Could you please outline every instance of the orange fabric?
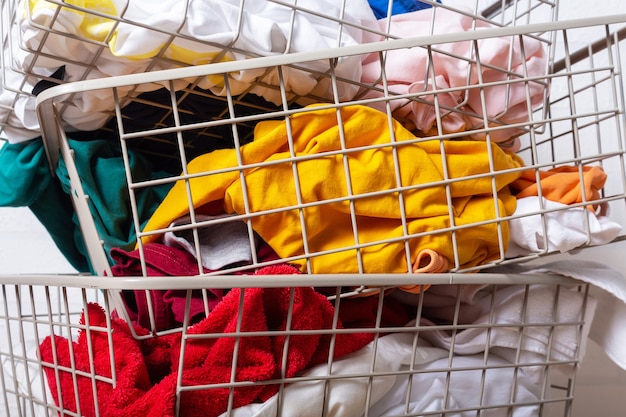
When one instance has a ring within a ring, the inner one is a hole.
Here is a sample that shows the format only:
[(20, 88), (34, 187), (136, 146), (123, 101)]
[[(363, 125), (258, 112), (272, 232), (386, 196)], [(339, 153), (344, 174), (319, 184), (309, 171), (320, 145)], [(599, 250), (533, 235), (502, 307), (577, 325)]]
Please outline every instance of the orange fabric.
[[(449, 267), (449, 262), (446, 257), (431, 249), (425, 249), (419, 252), (416, 260), (413, 265), (413, 273), (442, 273), (448, 271)], [(431, 285), (404, 285), (399, 287), (400, 290), (411, 293), (417, 294), (428, 289)]]
[[(449, 267), (449, 262), (446, 257), (431, 249), (424, 249), (418, 253), (417, 257), (413, 265), (413, 273), (442, 273), (448, 271)], [(398, 287), (400, 290), (411, 293), (416, 294), (426, 290), (431, 286), (428, 284), (416, 284), (414, 285), (403, 285)], [(369, 288), (367, 289), (371, 290), (359, 296), (364, 296), (375, 295), (379, 293), (379, 291), (373, 291)]]
[[(540, 180), (538, 185), (536, 176), (537, 170), (533, 169), (522, 171), (521, 176), (509, 186), (518, 199), (530, 196), (538, 196), (540, 188), (543, 197), (549, 200), (568, 205), (585, 202), (591, 202), (600, 198), (600, 191), (605, 183), (607, 176), (600, 166), (585, 166), (581, 168), (576, 166), (562, 166), (545, 171), (538, 171)], [(596, 206), (588, 207), (595, 211)]]
[[(448, 271), (449, 267), (449, 263), (448, 259), (435, 251), (430, 249), (424, 249), (418, 253), (417, 257), (412, 266), (412, 273), (440, 273)], [(431, 286), (428, 284), (415, 284), (413, 285), (403, 285), (398, 287), (400, 290), (411, 293), (416, 294), (426, 290)], [(380, 290), (379, 288), (377, 291), (375, 287), (362, 287), (367, 291), (352, 295), (349, 297), (357, 297), (370, 296), (379, 294)], [(388, 289), (386, 293), (390, 293), (394, 289)]]
[(413, 273), (439, 273), (446, 272), (449, 268), (449, 263), (448, 259), (432, 249), (423, 249), (418, 255), (416, 260), (413, 265)]

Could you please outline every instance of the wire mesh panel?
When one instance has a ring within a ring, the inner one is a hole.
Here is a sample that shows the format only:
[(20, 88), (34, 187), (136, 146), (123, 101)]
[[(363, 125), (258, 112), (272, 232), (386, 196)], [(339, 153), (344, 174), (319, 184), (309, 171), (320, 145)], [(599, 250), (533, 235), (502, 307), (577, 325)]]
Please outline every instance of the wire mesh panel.
[[(288, 87), (292, 69), (308, 67), (311, 54), (294, 54), (192, 67), (69, 85), (42, 93), (40, 112), (51, 161), (56, 165), (57, 137), (64, 155), (55, 172), (78, 206), (81, 229), (93, 271), (98, 274), (128, 273), (108, 269), (131, 258), (137, 260), (136, 273), (149, 276), (146, 248), (176, 247), (191, 255), (189, 274), (235, 272), (279, 262), (293, 263), (302, 273), (337, 273), (468, 272), (589, 245), (608, 244), (620, 235), (624, 215), (623, 104), (619, 30), (605, 24), (606, 40), (587, 53), (572, 54), (589, 28), (599, 29), (593, 22), (547, 23), (535, 34), (526, 26), (492, 27), (413, 38), (400, 38), (338, 50), (363, 62), (360, 82), (348, 81), (333, 70), (318, 76), (334, 99), (330, 101), (296, 94)], [(84, 94), (110, 98), (116, 116), (101, 131), (64, 132), (63, 114), (72, 97)], [(279, 99), (271, 109), (248, 101), (253, 94), (236, 95), (230, 84), (242, 70), (261, 68), (277, 75), (277, 85), (254, 82)], [(416, 18), (435, 23), (438, 17), (457, 29), (475, 21), (449, 9), (432, 8), (390, 20), (388, 31), (395, 34), (414, 27)], [(122, 91), (146, 85), (162, 86), (124, 105)], [(334, 65), (341, 57), (333, 49), (317, 52), (313, 60)], [(344, 84), (359, 88), (351, 100), (341, 100), (339, 92)], [(223, 87), (224, 97), (200, 86), (209, 79)], [(227, 244), (214, 237), (228, 235)]]
[(55, 334), (73, 338), (77, 336), (76, 328), (83, 306), (88, 302), (103, 302), (103, 297), (95, 290), (76, 288), (23, 285), (2, 285), (1, 321), (2, 341), (0, 345), (2, 372), (3, 399), (0, 403), (3, 414), (7, 416), (44, 416), (53, 415), (45, 409), (53, 403), (46, 382), (42, 377), (38, 344), (48, 335)]
[[(498, 268), (620, 239), (625, 210), (624, 109), (620, 50), (625, 16), (558, 22), (555, 3), (529, 0), (494, 4), (420, 1), (417, 10), (396, 11), (401, 2), (314, 1), (164, 2), (146, 15), (142, 2), (89, 4), (77, 2), (2, 2), (3, 98), (7, 98), (4, 132), (11, 150), (34, 146), (50, 171), (52, 209), (64, 212), (49, 224), (59, 248), (85, 276), (5, 278), (3, 327), (9, 342), (2, 350), (7, 404), (25, 414), (42, 415), (414, 416), (419, 415), (541, 416), (569, 415), (575, 374), (597, 303), (583, 284), (542, 274), (533, 276), (498, 273)], [(54, 290), (61, 298), (60, 308), (21, 296)], [(39, 388), (17, 376), (32, 369)], [(607, 35), (595, 43), (587, 33), (600, 28)], [(25, 83), (5, 82), (16, 73)], [(558, 390), (552, 378), (566, 380)], [(94, 302), (89, 288), (103, 297)], [(215, 13), (200, 13), (211, 4)]]
[[(35, 113), (36, 95), (46, 88), (62, 83), (216, 62), (239, 61), (261, 56), (271, 56), (368, 43), (385, 37), (390, 32), (377, 20), (388, 16), (435, 7), (442, 10), (458, 10), (466, 16), (466, 28), (485, 25), (487, 20), (496, 26), (553, 20), (556, 14), (556, 3), (541, 1), (473, 2), (440, 2), (432, 1), (390, 2), (377, 0), (319, 1), (238, 0), (174, 1), (159, 2), (158, 6), (146, 1), (120, 1), (98, 2), (47, 0), (3, 0), (0, 10), (2, 23), (2, 86), (0, 123), (5, 138), (12, 142), (21, 142), (38, 136), (40, 129)], [(111, 116), (111, 97), (83, 94), (73, 97), (73, 104), (64, 110), (64, 125), (70, 130), (91, 130), (101, 127)], [(303, 62), (300, 68), (283, 68), (289, 75), (284, 81), (291, 92), (300, 95), (312, 95), (325, 99), (333, 98), (327, 81), (320, 83), (319, 77), (330, 69), (330, 61)], [(241, 72), (231, 78), (231, 94), (253, 92), (274, 104), (281, 99), (273, 89), (278, 83), (277, 72), (259, 68)], [(337, 76), (358, 83), (360, 76), (359, 56), (343, 56), (331, 65)], [(164, 86), (145, 84), (120, 91), (122, 103)], [(340, 83), (338, 94), (340, 99), (351, 99), (358, 87), (354, 84)], [(200, 85), (222, 96), (226, 95), (223, 84), (207, 78)], [(431, 24), (420, 25), (419, 34), (425, 35), (434, 32)]]
[[(208, 314), (193, 314), (193, 289), (183, 291), (181, 319), (190, 326), (153, 333), (128, 317), (123, 320), (111, 310), (113, 292), (105, 292), (95, 300), (87, 289), (60, 287), (40, 281), (35, 285), (3, 285), (2, 312), (2, 382), (7, 415), (97, 415), (248, 416), (387, 416), (432, 415), (543, 416), (566, 415), (573, 397), (572, 386), (561, 388), (553, 383), (574, 376), (595, 307), (585, 288), (563, 278), (525, 277), (512, 284), (434, 284), (427, 293), (415, 294), (389, 287), (370, 297), (343, 298), (341, 287), (301, 287), (301, 277), (282, 275), (283, 281), (269, 285), (264, 272), (274, 275), (294, 273), (278, 266), (242, 281), (245, 287), (229, 288), (221, 303)], [(100, 278), (99, 286), (117, 285), (150, 292), (175, 280), (147, 278), (140, 284), (118, 278)], [(40, 291), (60, 294), (59, 304), (75, 308), (56, 310), (54, 302), (40, 303), (32, 299)], [(94, 282), (79, 277), (57, 277), (62, 281), (88, 286)], [(215, 289), (232, 283), (232, 278), (213, 280)], [(201, 282), (183, 282), (190, 289)], [(337, 284), (349, 284), (336, 277)]]

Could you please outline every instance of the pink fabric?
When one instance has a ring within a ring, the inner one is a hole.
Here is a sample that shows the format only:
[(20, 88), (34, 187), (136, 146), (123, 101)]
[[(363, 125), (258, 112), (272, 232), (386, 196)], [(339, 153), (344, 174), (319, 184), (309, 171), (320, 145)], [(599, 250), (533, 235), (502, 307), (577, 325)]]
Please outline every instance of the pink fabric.
[[(387, 51), (385, 55), (385, 74), (390, 95), (397, 94), (420, 93), (451, 88), (462, 89), (437, 93), (437, 98), (440, 106), (448, 106), (470, 114), (457, 112), (449, 113), (441, 108), (443, 133), (463, 132), (475, 128), (483, 128), (483, 115), (491, 119), (489, 124), (494, 127), (509, 123), (528, 122), (533, 108), (541, 104), (547, 86), (539, 82), (525, 81), (528, 77), (544, 77), (546, 70), (546, 53), (541, 42), (526, 36), (520, 42), (520, 38), (490, 38), (479, 40), (477, 53), (472, 47), (472, 41), (434, 45), (432, 54), (434, 75), (429, 70), (428, 50), (420, 47)], [(405, 38), (429, 35), (432, 18), (434, 34), (457, 33), (493, 27), (489, 23), (474, 20), (470, 17), (442, 8), (434, 8), (397, 15), (379, 21), (381, 31), (386, 31), (390, 23), (389, 33), (394, 37)], [(425, 133), (430, 133), (437, 123), (434, 102), (434, 93), (418, 96), (422, 102), (397, 99), (390, 102), (394, 117), (406, 124), (409, 129), (415, 128)], [(364, 60), (362, 82), (382, 89), (380, 55), (374, 52)], [(490, 136), (492, 141), (503, 142), (520, 133), (519, 129), (510, 128), (491, 132)], [(476, 88), (462, 88), (467, 86), (510, 80), (510, 84)], [(367, 90), (362, 98), (379, 98), (384, 96), (382, 91)], [(381, 111), (385, 111), (385, 101), (370, 104)], [(473, 139), (485, 139), (485, 133), (472, 134)], [(485, 115), (480, 93), (484, 94)], [(527, 88), (531, 103), (526, 100)], [(480, 57), (480, 68), (475, 62)], [(455, 56), (460, 56), (473, 60), (460, 59)]]

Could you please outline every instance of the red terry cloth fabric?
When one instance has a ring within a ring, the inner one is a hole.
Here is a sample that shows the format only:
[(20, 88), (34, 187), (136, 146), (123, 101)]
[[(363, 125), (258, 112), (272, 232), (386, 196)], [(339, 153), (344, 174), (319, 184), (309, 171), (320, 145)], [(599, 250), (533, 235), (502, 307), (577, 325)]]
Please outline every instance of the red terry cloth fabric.
[[(100, 415), (104, 417), (172, 417), (176, 415), (176, 384), (178, 376), (178, 361), (182, 340), (180, 332), (160, 337), (136, 340), (131, 336), (127, 323), (113, 317), (110, 332), (82, 330), (74, 343), (61, 336), (47, 337), (40, 346), (44, 369), (54, 400), (69, 413), (59, 413), (64, 416), (77, 411), (77, 401), (83, 417), (95, 416), (94, 397), (98, 400)], [(239, 324), (241, 332), (276, 330), (286, 329), (290, 298), (290, 288), (249, 288), (244, 290), (233, 289), (225, 296), (207, 318), (187, 330), (189, 334), (223, 334), (220, 338), (186, 339), (182, 377), (182, 385), (189, 386), (230, 382), (235, 349), (237, 349), (235, 381), (268, 381), (283, 376), (292, 377), (307, 368), (328, 360), (331, 335), (310, 334), (289, 336), (285, 369), (282, 365), (286, 337), (261, 335), (236, 337), (225, 337), (238, 329), (238, 313), (241, 306), (243, 313)], [(334, 308), (326, 298), (309, 287), (294, 288), (290, 329), (297, 330), (331, 329), (333, 320)], [(227, 410), (230, 388), (213, 388), (181, 392), (179, 416), (218, 416)], [(234, 388), (233, 407), (239, 407), (253, 402), (266, 400), (277, 392), (277, 384), (257, 384)], [(361, 348), (373, 339), (373, 332), (336, 334), (333, 357), (337, 358)], [(116, 386), (99, 379), (94, 383), (91, 378), (69, 372), (57, 366), (72, 368), (70, 358), (72, 352), (77, 369), (90, 374), (93, 365), (95, 374), (110, 377), (114, 367), (117, 378)], [(92, 326), (106, 326), (106, 315), (98, 305), (92, 304), (88, 307), (88, 324), (84, 313), (81, 322)], [(258, 274), (281, 274), (300, 273), (286, 264), (259, 269)], [(360, 307), (354, 304), (347, 312), (354, 316)], [(114, 364), (110, 363), (110, 350), (115, 353)], [(147, 334), (146, 330), (136, 326), (138, 334)], [(88, 341), (94, 354), (89, 355)], [(113, 343), (109, 347), (109, 336)]]
[[(154, 318), (154, 330), (158, 331), (180, 327), (183, 323), (186, 303), (187, 290), (127, 290), (122, 292), (127, 312), (131, 322), (147, 329), (152, 329), (148, 306), (151, 302)], [(187, 251), (159, 243), (144, 244), (143, 250), (147, 276), (191, 276), (200, 274), (198, 263), (195, 257)], [(120, 248), (113, 248), (110, 252), (111, 257), (115, 263), (111, 268), (113, 276), (143, 276), (140, 253), (138, 249), (127, 251)], [(189, 323), (193, 324), (205, 317), (205, 303), (201, 290), (193, 290), (191, 296), (189, 312)], [(279, 258), (267, 244), (260, 244), (258, 250), (258, 258), (260, 262), (271, 261)], [(225, 291), (221, 289), (207, 289), (209, 312), (213, 309), (224, 295)], [(206, 273), (213, 272), (204, 268), (201, 272)]]

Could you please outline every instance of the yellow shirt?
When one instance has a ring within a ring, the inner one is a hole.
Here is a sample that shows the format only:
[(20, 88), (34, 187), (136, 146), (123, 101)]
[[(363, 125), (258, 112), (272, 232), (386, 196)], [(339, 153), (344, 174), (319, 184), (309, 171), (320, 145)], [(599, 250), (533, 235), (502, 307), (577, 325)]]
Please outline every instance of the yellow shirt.
[[(509, 194), (507, 185), (519, 176), (518, 171), (497, 172), (521, 167), (521, 159), (483, 141), (444, 141), (419, 139), (385, 114), (366, 106), (347, 106), (340, 111), (309, 106), (308, 111), (291, 116), (287, 121), (264, 121), (257, 124), (254, 141), (240, 148), (219, 150), (201, 156), (188, 163), (188, 173), (206, 173), (188, 180), (194, 208), (200, 208), (209, 203), (222, 205), (226, 213), (249, 214), (254, 230), (283, 258), (300, 257), (292, 262), (305, 271), (316, 273), (389, 273), (410, 271), (404, 242), (408, 241), (411, 264), (423, 248), (433, 250), (448, 258), (454, 266), (453, 239), (458, 249), (460, 267), (474, 266), (500, 257), (497, 228), (499, 224), (504, 241), (508, 242), (508, 227), (505, 221), (476, 224), (513, 214), (516, 205), (515, 198)], [(189, 212), (187, 189), (184, 180), (178, 180), (143, 231), (157, 231)], [(475, 225), (453, 232), (441, 230), (453, 226)], [(492, 154), (494, 171), (490, 174), (488, 153)], [(145, 243), (157, 239), (156, 234), (143, 237)], [(405, 212), (407, 234), (403, 231), (402, 208)], [(363, 268), (359, 268), (357, 252), (361, 252)], [(240, 176), (240, 169), (245, 173), (245, 189)], [(346, 143), (342, 152), (341, 135)], [(493, 186), (498, 193), (494, 200)], [(279, 210), (259, 215), (267, 210)]]

